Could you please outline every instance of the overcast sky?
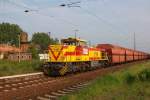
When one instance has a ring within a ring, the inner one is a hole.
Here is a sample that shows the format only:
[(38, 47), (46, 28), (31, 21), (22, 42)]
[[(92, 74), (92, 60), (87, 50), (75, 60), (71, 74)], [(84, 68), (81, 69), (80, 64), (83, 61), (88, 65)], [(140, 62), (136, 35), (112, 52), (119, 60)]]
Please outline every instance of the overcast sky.
[[(34, 32), (51, 32), (52, 37), (62, 38), (70, 36), (74, 36), (75, 30), (80, 30), (77, 32), (77, 36), (92, 42), (92, 44), (103, 43), (110, 43), (120, 45), (131, 48), (133, 48), (133, 34), (135, 31), (136, 37), (136, 43), (137, 49), (150, 52), (150, 15), (150, 0), (4, 0), (0, 0), (0, 22), (7, 22), (14, 23), (20, 25), (23, 30), (29, 33), (31, 37)], [(66, 3), (77, 2), (80, 1), (82, 2), (78, 5), (81, 7), (74, 7), (70, 8), (66, 7), (60, 7), (61, 3)], [(28, 9), (33, 10), (25, 14), (24, 10)]]

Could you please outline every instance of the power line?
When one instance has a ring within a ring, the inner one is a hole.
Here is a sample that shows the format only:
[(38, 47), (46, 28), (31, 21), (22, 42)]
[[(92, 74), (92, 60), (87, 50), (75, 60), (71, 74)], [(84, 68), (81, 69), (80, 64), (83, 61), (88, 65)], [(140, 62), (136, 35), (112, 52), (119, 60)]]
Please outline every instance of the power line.
[[(63, 22), (67, 23), (67, 24), (72, 26), (74, 31), (75, 28), (76, 29), (80, 29), (81, 30), (79, 27), (79, 25), (77, 25), (67, 20), (62, 19), (60, 18), (56, 18), (53, 16), (47, 15), (40, 12), (39, 11), (41, 10), (32, 9), (28, 7), (24, 6), (26, 5), (22, 5), (16, 4), (16, 3), (9, 0), (7, 2), (12, 4), (15, 5), (15, 6), (20, 8), (20, 7), (25, 9), (24, 12), (27, 13), (32, 12), (36, 12), (36, 14), (38, 14), (42, 16), (48, 17), (49, 18), (57, 20), (55, 21)], [(82, 32), (83, 32), (83, 31), (82, 30)]]
[[(78, 5), (79, 6), (75, 5), (81, 3), (81, 1), (77, 1), (79, 2), (71, 2), (67, 4), (65, 4), (59, 5), (65, 7), (65, 6), (70, 7), (77, 7), (81, 9), (81, 10), (85, 12), (91, 16), (95, 17), (95, 18), (101, 22), (103, 22), (114, 29), (115, 27), (115, 29), (119, 29), (121, 28), (111, 23), (103, 18), (92, 12)], [(117, 32), (119, 32), (118, 30)], [(69, 1), (70, 1), (71, 0), (69, 0)]]
[(65, 22), (66, 23), (73, 26), (73, 27), (77, 27), (79, 25), (76, 25), (73, 23), (67, 20), (62, 19), (58, 18), (53, 17), (55, 16), (50, 16), (39, 12), (39, 10), (33, 9), (30, 8), (23, 5), (20, 5), (16, 3), (9, 0), (6, 1), (18, 7), (20, 7), (26, 9), (24, 12), (26, 13), (31, 12), (35, 12), (40, 15), (43, 16), (44, 16), (55, 19), (57, 21)]
[(57, 21), (66, 23), (73, 26), (73, 27), (77, 27), (79, 26), (69, 21), (63, 19), (57, 18), (53, 16), (50, 16), (39, 12), (36, 14), (40, 14), (39, 15), (48, 17), (52, 19), (55, 19)]
[[(35, 10), (25, 6), (17, 4), (16, 3), (9, 0), (8, 1), (8, 2), (17, 6), (18, 7), (22, 7), (28, 10), (25, 10), (25, 12), (34, 11), (38, 12), (38, 14), (39, 14), (43, 16), (46, 16), (57, 20), (58, 19), (60, 21), (62, 21), (76, 27), (79, 25), (76, 25), (69, 21), (63, 19), (55, 18), (53, 17), (55, 16), (51, 16), (39, 13), (38, 11), (40, 10)], [(66, 5), (69, 7), (79, 7), (85, 12), (92, 16), (93, 16), (97, 19), (104, 22), (105, 24), (106, 22), (109, 26), (114, 27), (114, 25), (113, 25), (99, 16), (98, 16), (95, 14), (87, 10), (80, 7), (81, 6), (77, 6), (75, 5), (81, 3), (81, 1), (76, 1), (78, 2), (72, 2)], [(63, 6), (62, 4), (61, 6)], [(64, 6), (65, 6), (65, 5), (64, 4)]]
[[(111, 23), (105, 19), (103, 17), (96, 14), (82, 7), (79, 8), (81, 9), (88, 14), (94, 17), (98, 20), (102, 22), (103, 22), (109, 26), (118, 30), (119, 29), (121, 29), (121, 26), (120, 28), (117, 24), (117, 26)], [(104, 0), (102, 0), (103, 4), (107, 5), (106, 4), (105, 2), (104, 4)]]
[[(67, 0), (71, 3), (64, 4), (66, 3), (64, 3), (59, 6), (65, 7), (66, 6), (70, 8), (72, 7), (76, 7), (79, 8), (91, 16), (92, 16), (99, 20), (99, 21), (103, 21), (103, 22), (108, 24), (106, 25), (112, 26), (110, 27), (114, 27), (115, 26), (104, 19), (99, 16), (98, 16), (95, 14), (85, 9), (78, 5), (82, 2), (81, 1), (71, 2), (71, 0)], [(111, 30), (111, 32), (112, 32), (112, 31)]]
[(17, 6), (15, 7), (19, 7), (30, 10), (34, 10), (33, 9), (29, 9), (31, 8), (24, 6), (26, 5), (21, 5), (14, 2), (10, 0), (7, 0), (5, 1), (11, 4)]
[[(107, 25), (111, 26), (113, 29), (115, 27), (115, 29), (119, 29), (121, 28), (117, 27), (116, 26), (112, 24), (108, 21), (94, 13), (89, 11), (89, 10), (83, 8), (79, 6), (77, 6), (75, 5), (81, 3), (81, 1), (77, 1), (79, 2), (72, 2), (68, 4), (60, 5), (61, 6), (74, 7), (78, 7), (85, 12), (90, 15), (94, 17), (101, 22), (104, 22), (106, 24), (107, 22)], [(58, 18), (53, 17), (55, 16), (50, 16), (39, 12), (39, 10), (35, 10), (30, 8), (23, 5), (16, 4), (16, 3), (9, 0), (7, 1), (10, 2), (12, 4), (13, 4), (18, 7), (21, 7), (28, 10), (23, 11), (27, 13), (30, 12), (36, 11), (37, 13), (37, 14), (51, 18), (56, 19), (57, 22), (58, 20), (62, 22), (64, 22), (73, 26), (74, 27), (78, 27), (78, 25), (76, 25), (73, 23), (67, 20), (62, 19)]]
[(103, 22), (109, 26), (116, 29), (120, 29), (119, 28), (110, 23), (110, 22), (99, 16), (94, 13), (93, 13), (86, 9), (80, 7), (80, 9), (81, 9), (85, 12), (91, 16), (95, 17), (95, 18), (101, 22)]

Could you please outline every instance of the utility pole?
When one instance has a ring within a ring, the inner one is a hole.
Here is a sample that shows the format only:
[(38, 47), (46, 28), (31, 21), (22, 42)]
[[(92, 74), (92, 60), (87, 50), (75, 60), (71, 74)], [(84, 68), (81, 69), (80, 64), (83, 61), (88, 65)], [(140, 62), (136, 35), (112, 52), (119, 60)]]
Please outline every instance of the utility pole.
[[(50, 40), (51, 41), (51, 32), (48, 32), (48, 35)], [(50, 44), (52, 43), (50, 41)]]
[(49, 37), (51, 38), (51, 32), (48, 32)]
[(20, 49), (21, 51), (20, 45), (20, 41), (21, 43), (20, 38), (20, 34), (18, 35), (19, 45), (19, 64), (20, 62)]
[(77, 34), (78, 30), (77, 29), (73, 31), (75, 31), (75, 45), (77, 45)]
[(77, 34), (78, 30), (77, 29), (73, 31), (75, 31), (75, 40), (77, 38)]
[(136, 50), (136, 35), (134, 31), (134, 50)]

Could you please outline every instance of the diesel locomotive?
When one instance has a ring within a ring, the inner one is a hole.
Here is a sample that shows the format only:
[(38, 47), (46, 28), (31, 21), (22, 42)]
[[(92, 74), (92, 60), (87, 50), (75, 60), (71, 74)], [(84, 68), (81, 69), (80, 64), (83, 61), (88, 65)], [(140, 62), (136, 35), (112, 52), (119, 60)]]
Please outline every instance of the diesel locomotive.
[(61, 40), (61, 44), (55, 45), (51, 45), (48, 47), (49, 57), (50, 57), (49, 61), (44, 64), (43, 66), (43, 70), (46, 75), (55, 76), (68, 74), (66, 73), (72, 73), (80, 71), (86, 71), (90, 70), (95, 69), (100, 66), (106, 66), (104, 65), (108, 64), (108, 58), (107, 53), (99, 49), (100, 48), (92, 47), (88, 46), (86, 41), (81, 39), (75, 38), (66, 38), (68, 39), (63, 39)]

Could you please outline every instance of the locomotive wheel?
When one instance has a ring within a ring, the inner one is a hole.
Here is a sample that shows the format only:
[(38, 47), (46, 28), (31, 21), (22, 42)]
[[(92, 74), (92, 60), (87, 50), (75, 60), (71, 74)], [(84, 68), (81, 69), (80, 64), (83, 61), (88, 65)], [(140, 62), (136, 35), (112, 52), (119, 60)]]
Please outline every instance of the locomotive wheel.
[(50, 72), (49, 65), (48, 63), (44, 64), (43, 64), (42, 68), (45, 75), (49, 75)]

